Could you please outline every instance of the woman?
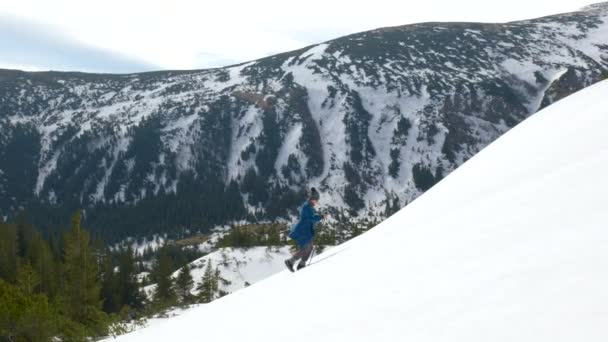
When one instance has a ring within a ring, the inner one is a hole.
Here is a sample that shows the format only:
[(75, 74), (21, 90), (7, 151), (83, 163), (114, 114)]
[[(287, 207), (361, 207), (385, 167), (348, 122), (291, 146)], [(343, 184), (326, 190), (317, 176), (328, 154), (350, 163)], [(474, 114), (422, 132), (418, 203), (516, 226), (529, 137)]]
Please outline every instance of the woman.
[(313, 250), (314, 228), (314, 224), (318, 222), (323, 218), (327, 218), (328, 214), (326, 212), (322, 217), (316, 213), (314, 208), (317, 204), (320, 196), (318, 192), (315, 188), (311, 188), (310, 195), (308, 201), (305, 202), (301, 209), (299, 221), (291, 230), (288, 236), (295, 241), (299, 249), (290, 259), (285, 260), (285, 264), (290, 271), (294, 272), (294, 264), (299, 260), (300, 260), (297, 266), (297, 270), (304, 268)]

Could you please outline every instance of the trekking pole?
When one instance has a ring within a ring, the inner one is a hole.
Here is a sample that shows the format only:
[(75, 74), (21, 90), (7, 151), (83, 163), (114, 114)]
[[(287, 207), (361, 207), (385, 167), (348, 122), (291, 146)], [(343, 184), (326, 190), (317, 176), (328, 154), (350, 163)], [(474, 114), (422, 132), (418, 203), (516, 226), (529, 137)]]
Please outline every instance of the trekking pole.
[(312, 249), (311, 254), (308, 261), (308, 265), (309, 267), (312, 263), (312, 260), (315, 252), (315, 248), (314, 239), (313, 237), (313, 245)]
[(312, 264), (312, 260), (315, 252), (315, 246), (313, 241), (313, 244), (311, 254), (308, 261), (308, 265), (306, 266), (310, 266)]

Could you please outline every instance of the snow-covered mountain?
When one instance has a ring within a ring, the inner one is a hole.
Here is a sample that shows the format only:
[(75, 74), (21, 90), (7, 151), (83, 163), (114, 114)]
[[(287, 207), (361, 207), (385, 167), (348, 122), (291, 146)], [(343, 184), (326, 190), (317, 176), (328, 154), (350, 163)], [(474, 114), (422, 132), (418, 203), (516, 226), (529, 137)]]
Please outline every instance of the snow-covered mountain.
[(206, 305), (201, 305), (171, 319), (156, 321), (149, 327), (118, 338), (116, 342), (190, 341), (211, 340), (234, 341), (467, 341), (573, 341), (602, 342), (608, 340), (608, 239), (606, 203), (603, 199), (608, 191), (608, 141), (604, 130), (608, 125), (608, 80), (581, 91), (543, 110), (497, 140), (408, 206), (370, 231), (316, 257), (311, 266), (294, 274), (286, 271)]
[(426, 23), (381, 29), (355, 34), (302, 49), (226, 68), (119, 75), (46, 72), (40, 73), (0, 70), (0, 212), (12, 214), (22, 205), (44, 214), (47, 225), (50, 216), (66, 217), (75, 207), (87, 207), (87, 226), (125, 237), (180, 227), (196, 230), (246, 217), (247, 212), (272, 219), (296, 208), (302, 199), (301, 190), (315, 184), (323, 191), (322, 204), (361, 213), (384, 200), (397, 197), (402, 205), (412, 200), (501, 135), (539, 109), (608, 76), (608, 3), (602, 3), (571, 13), (506, 24), (448, 23)]

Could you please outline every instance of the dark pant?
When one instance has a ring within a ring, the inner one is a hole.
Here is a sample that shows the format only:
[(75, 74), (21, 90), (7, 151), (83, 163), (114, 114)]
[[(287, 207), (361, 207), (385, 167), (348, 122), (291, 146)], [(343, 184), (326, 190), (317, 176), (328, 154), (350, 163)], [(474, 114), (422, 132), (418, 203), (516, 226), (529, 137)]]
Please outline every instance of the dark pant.
[(302, 259), (299, 261), (300, 265), (305, 265), (305, 264), (309, 258), (313, 250), (313, 242), (311, 241), (295, 253), (290, 260), (294, 264), (298, 259)]

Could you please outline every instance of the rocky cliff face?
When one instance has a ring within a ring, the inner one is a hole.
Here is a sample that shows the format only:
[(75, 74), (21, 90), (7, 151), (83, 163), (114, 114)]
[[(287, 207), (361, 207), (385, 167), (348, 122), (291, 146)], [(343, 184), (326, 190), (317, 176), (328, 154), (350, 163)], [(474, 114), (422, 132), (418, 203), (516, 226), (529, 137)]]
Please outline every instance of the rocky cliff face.
[(605, 2), (573, 13), (503, 24), (453, 23), (428, 23), (379, 29), (343, 37), (329, 42), (235, 66), (207, 70), (158, 72), (126, 75), (105, 75), (76, 73), (0, 71), (0, 212), (11, 215), (22, 206), (46, 214), (86, 207), (91, 227), (136, 234), (180, 227), (199, 229), (252, 215), (271, 219), (288, 214), (302, 199), (302, 189), (314, 184), (323, 191), (322, 204), (361, 214), (375, 210), (388, 198), (403, 206), (499, 136), (541, 108), (608, 76), (608, 7)]

